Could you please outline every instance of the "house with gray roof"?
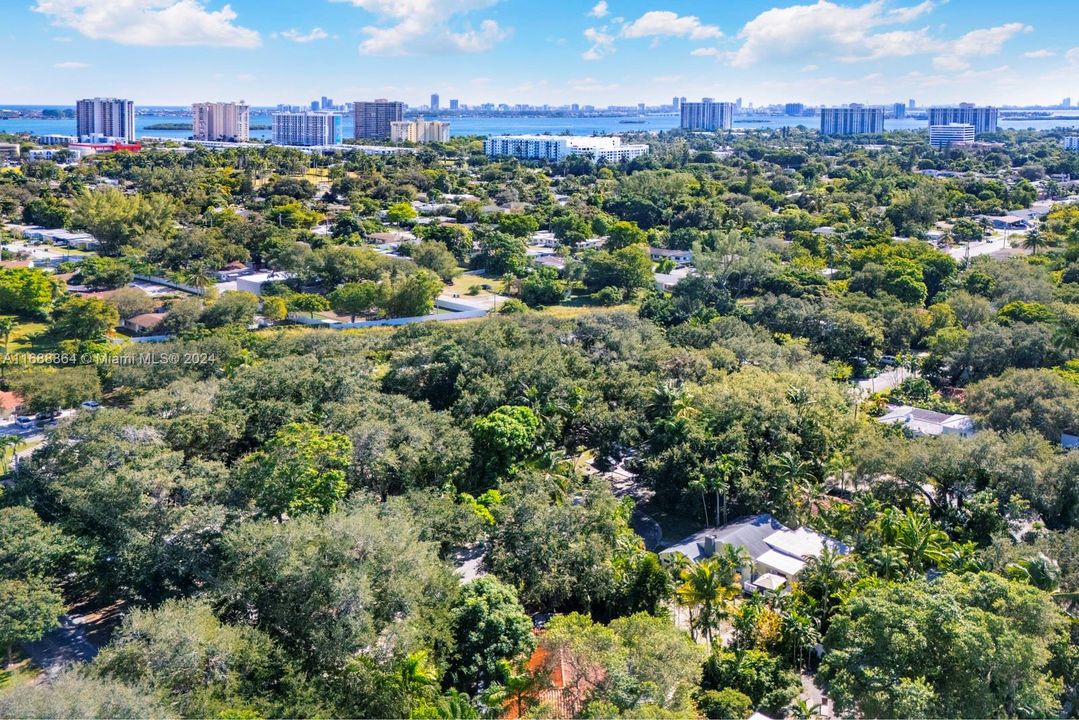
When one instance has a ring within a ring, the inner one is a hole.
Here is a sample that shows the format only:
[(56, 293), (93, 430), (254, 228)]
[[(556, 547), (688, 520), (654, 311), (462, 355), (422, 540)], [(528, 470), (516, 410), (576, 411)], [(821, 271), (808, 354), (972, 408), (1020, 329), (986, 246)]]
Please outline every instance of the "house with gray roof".
[(693, 564), (722, 552), (724, 546), (742, 547), (753, 562), (742, 570), (743, 588), (748, 592), (755, 592), (762, 589), (777, 590), (800, 573), (810, 558), (819, 557), (825, 546), (841, 554), (849, 553), (849, 548), (844, 544), (805, 527), (794, 529), (788, 528), (769, 514), (765, 513), (735, 521), (719, 527), (704, 529), (659, 552), (662, 562), (673, 563), (680, 555)]

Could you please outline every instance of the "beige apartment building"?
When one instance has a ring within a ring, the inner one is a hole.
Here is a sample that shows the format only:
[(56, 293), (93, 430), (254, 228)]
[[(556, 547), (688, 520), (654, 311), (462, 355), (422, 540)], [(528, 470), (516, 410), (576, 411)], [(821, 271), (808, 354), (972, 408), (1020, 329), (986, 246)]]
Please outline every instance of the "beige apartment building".
[(449, 138), (449, 123), (440, 121), (424, 121), (423, 117), (418, 117), (413, 121), (395, 121), (390, 123), (390, 140), (396, 142), (413, 142), (417, 143), (446, 142)]
[(193, 136), (195, 140), (218, 141), (249, 141), (249, 108), (242, 100), (238, 103), (228, 102), (212, 102), (196, 103), (192, 105), (193, 125)]

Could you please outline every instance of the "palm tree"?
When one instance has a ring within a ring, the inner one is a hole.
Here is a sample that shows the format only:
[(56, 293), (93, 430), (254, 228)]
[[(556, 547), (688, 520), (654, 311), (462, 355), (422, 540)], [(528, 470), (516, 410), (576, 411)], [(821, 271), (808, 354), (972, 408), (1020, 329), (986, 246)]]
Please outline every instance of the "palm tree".
[(705, 527), (709, 527), (709, 519), (707, 503), (705, 497), (705, 493), (708, 488), (707, 484), (702, 478), (697, 478), (686, 483), (688, 491), (700, 494), (704, 515), (704, 523)]
[(438, 689), (438, 670), (431, 661), (426, 650), (421, 650), (410, 654), (398, 662), (394, 675), (394, 681), (397, 692), (401, 696), (402, 705), (410, 712), (417, 701), (432, 696)]
[(2, 334), (4, 339), (4, 358), (2, 363), (0, 363), (0, 380), (2, 380), (8, 363), (10, 335), (16, 325), (15, 319), (9, 317), (2, 317), (0, 320), (0, 334)]
[(781, 614), (781, 636), (791, 652), (791, 662), (800, 671), (804, 666), (804, 660), (820, 640), (820, 633), (811, 617), (796, 610), (792, 610)]
[(912, 571), (920, 573), (942, 560), (949, 542), (947, 534), (935, 526), (927, 515), (914, 512), (908, 509), (896, 528), (895, 547), (905, 555)]
[[(743, 471), (741, 460), (739, 456), (734, 454), (724, 453), (719, 456), (716, 461), (716, 469), (719, 475), (709, 479), (709, 485), (715, 494), (717, 524), (727, 524), (727, 503), (729, 494), (733, 486), (734, 480), (742, 475)], [(722, 511), (719, 503), (722, 495)]]
[(822, 717), (822, 705), (818, 703), (810, 704), (804, 698), (800, 698), (791, 705), (788, 712), (791, 718), (795, 720), (820, 720)]
[(775, 457), (772, 463), (772, 468), (778, 491), (787, 499), (796, 520), (800, 518), (799, 487), (810, 475), (810, 465), (794, 453), (787, 451)]
[(1040, 248), (1045, 248), (1048, 244), (1048, 239), (1038, 229), (1030, 229), (1027, 233), (1022, 243), (1023, 248), (1031, 251), (1035, 256)]
[(550, 685), (550, 677), (543, 670), (534, 673), (523, 667), (515, 669), (508, 661), (499, 661), (503, 682), (493, 684), (483, 695), (483, 703), (496, 712), (496, 716), (501, 716), (504, 709), (515, 708), (517, 717), (524, 717), (528, 709), (538, 702), (538, 693)]
[(810, 558), (799, 577), (801, 588), (818, 602), (820, 610), (819, 619), (822, 623), (828, 615), (834, 594), (848, 584), (851, 578), (848, 557), (839, 553), (830, 546), (825, 545), (819, 556)]
[(718, 629), (720, 621), (726, 614), (726, 606), (733, 597), (732, 580), (728, 569), (715, 557), (704, 559), (682, 572), (683, 583), (676, 592), (679, 603), (689, 608), (697, 608), (696, 619), (691, 615), (691, 629), (695, 631), (699, 630), (703, 632), (707, 641), (711, 646), (714, 632)]

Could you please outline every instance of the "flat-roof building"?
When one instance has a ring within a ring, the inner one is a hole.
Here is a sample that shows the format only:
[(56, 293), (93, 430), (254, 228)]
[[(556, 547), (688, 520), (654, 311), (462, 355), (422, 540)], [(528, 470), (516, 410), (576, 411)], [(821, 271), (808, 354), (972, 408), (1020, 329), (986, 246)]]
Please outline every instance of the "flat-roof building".
[(78, 99), (76, 106), (76, 118), (77, 134), (79, 138), (113, 138), (131, 143), (135, 140), (134, 104), (131, 100), (111, 98)]
[(852, 104), (846, 107), (821, 108), (821, 135), (842, 135), (881, 134), (884, 129), (884, 109), (879, 107), (867, 107), (857, 104)]
[(1065, 150), (1072, 151), (1079, 151), (1079, 136), (1068, 136), (1063, 138), (1062, 145)]
[(404, 103), (399, 101), (391, 101), (384, 99), (377, 99), (373, 101), (357, 101), (353, 103), (354, 125), (354, 139), (380, 139), (387, 140), (391, 138), (391, 123), (403, 120)]
[(249, 137), (249, 107), (241, 100), (239, 103), (231, 102), (206, 102), (192, 104), (193, 126), (193, 138), (197, 140), (218, 141), (247, 141)]
[(512, 135), (490, 137), (485, 142), (485, 153), (490, 156), (511, 156), (523, 159), (544, 160), (558, 162), (572, 155), (585, 155), (597, 162), (617, 163), (635, 158), (647, 153), (649, 149), (647, 144), (623, 144), (620, 137), (612, 136), (595, 137), (589, 136)]
[(390, 140), (397, 142), (414, 142), (418, 143), (439, 142), (445, 142), (449, 140), (449, 123), (440, 121), (425, 121), (421, 116), (412, 121), (396, 121), (391, 123)]
[(953, 123), (969, 124), (974, 126), (976, 134), (991, 133), (998, 131), (999, 113), (997, 107), (979, 107), (969, 103), (962, 103), (957, 106), (932, 107), (928, 109), (927, 114), (929, 126), (955, 124)]
[(929, 140), (932, 147), (942, 149), (956, 145), (965, 145), (974, 143), (976, 133), (974, 125), (967, 123), (952, 123), (944, 125), (930, 125), (929, 130)]
[(307, 112), (272, 113), (272, 136), (274, 144), (298, 146), (320, 146), (341, 144), (342, 140), (342, 119), (340, 115), (330, 112)]
[(715, 102), (710, 98), (706, 98), (699, 102), (681, 102), (680, 107), (680, 125), (681, 129), (711, 131), (730, 130), (733, 122), (734, 104), (730, 102)]

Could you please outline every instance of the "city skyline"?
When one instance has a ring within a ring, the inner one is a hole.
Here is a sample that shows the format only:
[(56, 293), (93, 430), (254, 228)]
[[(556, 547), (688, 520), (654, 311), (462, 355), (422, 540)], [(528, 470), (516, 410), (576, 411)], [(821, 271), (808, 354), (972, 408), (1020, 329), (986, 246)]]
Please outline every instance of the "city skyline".
[(752, 2), (733, 7), (703, 7), (700, 3), (608, 0), (563, 3), (553, 7), (513, 0), (313, 0), (298, 18), (290, 2), (244, 0), (129, 0), (123, 4), (99, 0), (30, 0), (4, 11), (9, 56), (18, 58), (0, 104), (71, 104), (71, 98), (93, 95), (131, 97), (140, 105), (185, 105), (195, 100), (243, 97), (252, 105), (303, 103), (326, 94), (340, 103), (388, 96), (421, 107), (435, 94), (465, 104), (662, 104), (673, 95), (731, 100), (740, 95), (758, 104), (803, 101), (811, 104), (890, 103), (912, 95), (926, 105), (965, 101), (1003, 105), (1050, 104), (1075, 93), (1079, 46), (1058, 17), (1069, 5), (1055, 1), (1020, 7), (995, 0), (981, 3), (976, 17), (962, 8), (966, 1)]

